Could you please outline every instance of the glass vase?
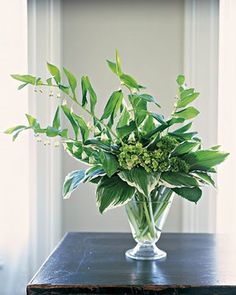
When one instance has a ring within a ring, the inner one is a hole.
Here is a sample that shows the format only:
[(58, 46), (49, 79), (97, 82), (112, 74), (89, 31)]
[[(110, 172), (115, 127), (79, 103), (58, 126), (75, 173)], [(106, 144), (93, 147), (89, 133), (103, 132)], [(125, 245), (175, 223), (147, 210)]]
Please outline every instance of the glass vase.
[(137, 243), (137, 244), (134, 248), (129, 250), (125, 253), (127, 257), (138, 260), (153, 260), (165, 258), (167, 254), (164, 251), (159, 249), (156, 244), (159, 239), (161, 235), (162, 229), (164, 224), (173, 200), (173, 192), (169, 188), (161, 187), (149, 196), (145, 196), (140, 194), (134, 196), (132, 200), (126, 205), (126, 211), (131, 229), (133, 237)]

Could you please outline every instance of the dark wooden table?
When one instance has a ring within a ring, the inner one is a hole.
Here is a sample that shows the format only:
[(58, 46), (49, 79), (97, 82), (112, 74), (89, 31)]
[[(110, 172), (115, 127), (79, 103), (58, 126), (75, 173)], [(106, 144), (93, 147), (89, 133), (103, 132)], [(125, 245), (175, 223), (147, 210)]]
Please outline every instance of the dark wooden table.
[(224, 236), (216, 236), (208, 234), (163, 234), (158, 244), (160, 248), (166, 250), (168, 254), (167, 259), (156, 261), (137, 261), (125, 258), (124, 252), (135, 245), (130, 234), (118, 233), (68, 233), (28, 285), (27, 290), (27, 295), (44, 294), (50, 295), (67, 294), (166, 294), (170, 295), (187, 294), (203, 295), (214, 294), (236, 294), (236, 243), (232, 238)]

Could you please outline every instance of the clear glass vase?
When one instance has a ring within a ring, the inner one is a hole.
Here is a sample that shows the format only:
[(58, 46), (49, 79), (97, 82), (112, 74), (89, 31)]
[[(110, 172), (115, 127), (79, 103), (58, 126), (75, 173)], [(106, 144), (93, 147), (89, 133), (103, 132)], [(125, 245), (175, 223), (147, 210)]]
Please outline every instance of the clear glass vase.
[(131, 229), (133, 237), (137, 243), (136, 247), (125, 252), (126, 256), (133, 259), (142, 260), (154, 260), (163, 258), (167, 255), (164, 251), (159, 249), (156, 245), (156, 243), (159, 239), (161, 235), (162, 229), (169, 211), (171, 205), (173, 200), (173, 192), (169, 188), (161, 187), (149, 196), (145, 196), (140, 194), (134, 196), (132, 200), (126, 205), (126, 211)]

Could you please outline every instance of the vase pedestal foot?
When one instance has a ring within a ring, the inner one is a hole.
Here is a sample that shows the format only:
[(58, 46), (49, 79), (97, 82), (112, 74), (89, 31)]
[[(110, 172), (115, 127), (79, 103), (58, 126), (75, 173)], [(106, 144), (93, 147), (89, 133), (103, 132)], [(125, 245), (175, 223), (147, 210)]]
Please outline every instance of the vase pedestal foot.
[(139, 244), (139, 243), (132, 249), (130, 249), (126, 251), (125, 255), (129, 258), (139, 260), (157, 260), (165, 258), (167, 255), (167, 253), (165, 251), (161, 250), (154, 244)]

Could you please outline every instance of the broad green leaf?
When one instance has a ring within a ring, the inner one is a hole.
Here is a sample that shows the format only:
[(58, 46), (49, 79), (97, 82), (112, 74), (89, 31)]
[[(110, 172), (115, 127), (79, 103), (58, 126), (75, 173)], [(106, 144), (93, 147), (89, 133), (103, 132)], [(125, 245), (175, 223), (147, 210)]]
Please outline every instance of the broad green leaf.
[(129, 186), (126, 182), (122, 181), (117, 175), (114, 175), (110, 178), (109, 178), (105, 176), (101, 179), (97, 187), (96, 194), (96, 200), (100, 213), (102, 213), (108, 210), (125, 204), (129, 202), (132, 198), (134, 194), (135, 190), (134, 188)]
[(154, 113), (150, 113), (150, 115), (160, 123), (164, 125), (168, 125), (166, 121), (164, 120), (164, 116), (163, 116), (159, 114)]
[(199, 93), (195, 92), (197, 93), (193, 93), (187, 96), (182, 99), (178, 100), (177, 104), (177, 108), (182, 108), (186, 107), (189, 103), (193, 102), (199, 95)]
[(36, 83), (36, 77), (31, 75), (24, 75), (12, 74), (11, 77), (19, 81), (24, 82), (28, 84), (30, 84), (35, 85)]
[(56, 128), (49, 126), (46, 128), (46, 135), (49, 137), (54, 137), (59, 135), (60, 131)]
[(52, 78), (48, 78), (46, 81), (48, 86), (52, 86)]
[(215, 183), (213, 179), (206, 173), (202, 172), (194, 172), (193, 175), (197, 177), (204, 182), (208, 184), (210, 184), (214, 186), (215, 188)]
[(190, 89), (185, 89), (181, 91), (180, 95), (180, 99), (183, 99), (191, 94), (195, 93), (194, 92), (194, 89), (192, 88), (188, 88)]
[(143, 125), (142, 130), (145, 134), (147, 134), (153, 130), (155, 129), (155, 125), (153, 121), (153, 117), (149, 115), (149, 117), (148, 115)]
[(178, 195), (192, 202), (193, 202), (197, 203), (200, 198), (201, 198), (202, 192), (198, 187), (188, 188), (190, 187), (183, 187), (181, 188), (172, 188), (173, 191)]
[(91, 182), (93, 179), (98, 177), (99, 176), (103, 176), (105, 175), (105, 171), (102, 169), (101, 165), (97, 165), (93, 166), (93, 167), (86, 170), (86, 174), (84, 179), (83, 182)]
[(148, 195), (154, 190), (157, 185), (159, 181), (159, 177), (161, 177), (157, 174), (147, 173), (145, 169), (143, 168), (134, 168), (130, 170), (126, 170), (122, 171), (118, 174), (120, 178), (124, 181), (126, 181), (128, 185), (134, 187), (142, 194), (146, 196), (150, 196)]
[(73, 113), (72, 112), (72, 116), (74, 120), (75, 121), (76, 121), (81, 133), (82, 139), (84, 143), (88, 138), (89, 136), (89, 129), (86, 123), (83, 118)]
[(56, 112), (54, 116), (53, 123), (53, 127), (57, 129), (61, 128), (60, 127), (60, 108), (58, 105)]
[(21, 84), (20, 87), (19, 85), (17, 89), (20, 90), (22, 89), (30, 83), (23, 83), (25, 84)]
[(29, 129), (29, 127), (22, 125), (17, 125), (19, 126), (12, 127), (7, 129), (4, 133), (7, 134), (13, 134), (13, 141), (15, 141), (17, 137), (20, 133), (21, 132), (27, 129)]
[(184, 142), (179, 144), (174, 150), (172, 153), (173, 156), (180, 155), (182, 155), (188, 153), (199, 146), (199, 142), (193, 141), (184, 141)]
[(200, 141), (200, 140), (195, 137), (198, 133), (196, 132), (176, 133), (169, 132), (170, 135), (174, 137), (180, 141), (192, 140), (193, 138), (193, 140), (201, 142)]
[(161, 174), (161, 178), (166, 184), (166, 182), (172, 186), (176, 187), (181, 186), (189, 187), (198, 186), (198, 183), (194, 177), (184, 173), (174, 172), (165, 172)]
[(120, 76), (122, 75), (122, 70), (121, 68), (120, 57), (117, 49), (116, 52), (116, 71), (119, 77)]
[(38, 127), (38, 123), (36, 119), (37, 118), (35, 118), (32, 116), (28, 114), (26, 114), (27, 119), (30, 126), (31, 127), (32, 127), (37, 125)]
[(147, 102), (148, 101), (144, 100), (137, 95), (133, 95), (133, 94), (128, 96), (130, 102), (134, 111), (135, 120), (138, 126), (144, 121), (148, 113), (147, 110)]
[[(94, 113), (95, 106), (97, 102), (97, 97), (95, 92), (87, 75), (82, 81), (83, 81), (82, 91), (83, 93), (82, 103), (83, 107), (85, 105), (87, 100), (86, 95), (87, 91), (88, 91), (90, 98), (90, 110), (93, 115)], [(85, 87), (84, 91), (83, 88), (83, 87)], [(85, 91), (86, 89), (86, 93)]]
[(158, 103), (156, 98), (148, 94), (136, 94), (136, 96), (143, 100), (145, 100), (147, 102), (152, 102), (158, 106), (159, 108), (160, 106)]
[(190, 169), (191, 171), (196, 170), (202, 170), (204, 171), (217, 165), (223, 162), (229, 154), (230, 153), (226, 153), (214, 150), (200, 150), (186, 155), (185, 157), (184, 155), (184, 160), (190, 165)]
[(162, 124), (160, 125), (151, 131), (146, 134), (145, 137), (147, 139), (148, 139), (154, 135), (165, 130), (170, 126), (168, 125), (165, 124), (165, 125)]
[(77, 140), (78, 134), (78, 127), (77, 123), (74, 118), (69, 108), (66, 106), (61, 105), (61, 110), (62, 108), (63, 112), (67, 118), (69, 120), (74, 131), (75, 137)]
[(47, 63), (48, 70), (53, 77), (56, 83), (59, 84), (61, 81), (61, 77), (59, 69), (54, 65), (53, 65), (49, 63)]
[(109, 67), (114, 74), (118, 75), (117, 70), (117, 68), (116, 63), (112, 62), (108, 60), (107, 59), (107, 63)]
[(58, 86), (60, 90), (68, 95), (69, 95), (70, 91), (70, 88), (67, 86), (61, 85), (63, 84), (58, 84)]
[(134, 121), (131, 121), (129, 124), (121, 127), (119, 127), (116, 129), (117, 131), (118, 136), (122, 139), (126, 136), (130, 134), (134, 131), (135, 131), (136, 127), (136, 125)]
[(184, 133), (189, 130), (192, 126), (192, 122), (189, 123), (184, 126), (173, 131), (172, 133), (179, 134)]
[(77, 85), (77, 81), (74, 75), (71, 73), (65, 68), (63, 68), (64, 72), (66, 76), (72, 92), (73, 94), (73, 99), (76, 100), (75, 90), (76, 90)]
[(129, 75), (125, 74), (122, 74), (120, 77), (120, 79), (123, 83), (125, 85), (129, 88), (135, 89), (139, 90), (140, 89), (140, 85), (138, 84), (134, 78)]
[(64, 199), (68, 199), (71, 195), (71, 194), (74, 190), (78, 188), (79, 185), (83, 180), (85, 176), (85, 171), (83, 170), (78, 170), (70, 173), (66, 176), (63, 186), (63, 195)]
[(122, 127), (128, 124), (128, 123), (130, 116), (130, 115), (126, 107), (124, 107), (120, 117), (117, 124), (117, 128)]
[(107, 173), (108, 177), (110, 177), (115, 173), (117, 172), (119, 165), (117, 158), (117, 157), (110, 153), (109, 153), (102, 151), (100, 153), (100, 160), (103, 168), (106, 173)]
[(220, 145), (216, 145), (210, 148), (212, 150), (217, 150), (222, 146)]
[(123, 94), (121, 90), (113, 92), (108, 101), (104, 109), (103, 116), (102, 114), (101, 120), (106, 119), (113, 114), (114, 118), (122, 103), (123, 98)]
[(182, 123), (186, 120), (183, 118), (172, 118), (166, 122), (169, 124), (167, 125), (171, 126), (177, 123)]
[(84, 107), (86, 106), (88, 102), (87, 97), (87, 93), (88, 89), (87, 91), (88, 88), (86, 76), (83, 76), (81, 79), (82, 96), (82, 106)]
[(183, 119), (187, 120), (191, 119), (195, 117), (199, 114), (199, 112), (196, 108), (192, 107), (189, 107), (185, 109), (174, 113), (174, 116), (179, 118), (183, 118)]
[(176, 81), (179, 86), (182, 86), (184, 84), (185, 80), (185, 76), (183, 75), (178, 75)]
[(93, 139), (89, 139), (84, 142), (85, 145), (90, 145), (106, 151), (111, 152), (112, 150), (112, 146), (110, 144), (106, 144), (106, 143), (101, 141), (100, 139), (92, 138)]

